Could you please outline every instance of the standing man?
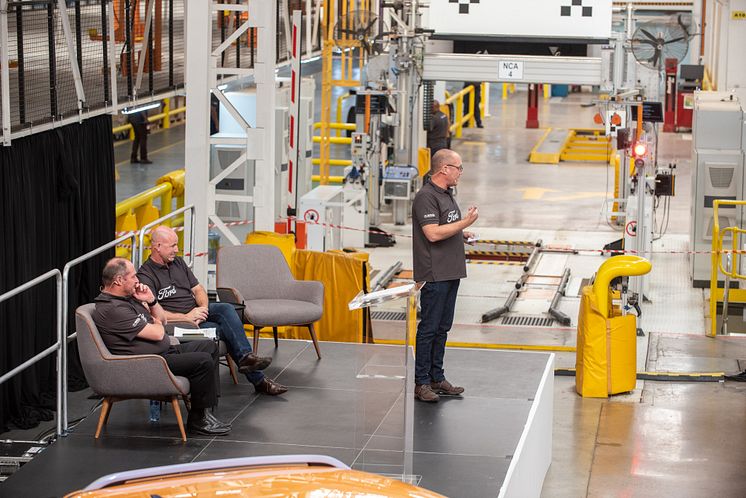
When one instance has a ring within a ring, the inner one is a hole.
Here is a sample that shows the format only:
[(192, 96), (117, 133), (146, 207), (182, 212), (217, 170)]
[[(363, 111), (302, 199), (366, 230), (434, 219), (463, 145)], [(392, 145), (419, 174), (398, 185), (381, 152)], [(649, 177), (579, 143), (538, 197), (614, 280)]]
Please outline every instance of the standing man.
[[(131, 158), (130, 163), (151, 164), (153, 163), (148, 159), (147, 144), (148, 127), (149, 123), (146, 111), (132, 113), (127, 115), (128, 122), (132, 125), (134, 134), (134, 140), (132, 145)], [(138, 148), (139, 149), (140, 156), (138, 161)]]
[[(483, 128), (481, 117), (481, 82), (465, 82), (463, 88), (467, 88), (471, 85), (474, 89), (474, 103), (475, 107), (474, 112), (474, 117), (476, 124), (477, 128)], [(465, 98), (464, 115), (468, 114), (470, 111), (470, 100)]]
[(433, 156), (431, 168), (431, 179), (416, 193), (412, 212), (414, 281), (426, 283), (421, 291), (421, 320), (418, 326), (416, 339), (415, 398), (425, 402), (436, 402), (440, 400), (439, 394), (461, 395), (465, 388), (452, 385), (445, 377), (443, 363), (447, 334), (452, 325), (456, 300), (460, 279), (466, 277), (464, 244), (474, 237), (473, 233), (463, 231), (478, 219), (478, 209), (472, 205), (463, 218), (453, 195), (451, 188), (457, 185), (463, 169), (461, 157), (452, 150), (442, 149)]
[(175, 375), (187, 377), (190, 383), (191, 405), (188, 415), (187, 428), (191, 433), (212, 436), (229, 434), (231, 426), (216, 419), (207, 409), (217, 405), (215, 373), (218, 366), (216, 345), (212, 340), (196, 341), (172, 346), (163, 326), (166, 321), (165, 313), (149, 288), (138, 281), (134, 267), (130, 261), (123, 258), (113, 258), (107, 262), (102, 273), (103, 290), (95, 300), (96, 305), (92, 317), (100, 332), (102, 339), (112, 354), (123, 355), (156, 354), (164, 358), (169, 368)]
[(160, 303), (169, 322), (190, 322), (203, 328), (217, 328), (219, 338), (227, 343), (230, 355), (258, 392), (270, 395), (278, 395), (287, 392), (286, 387), (266, 377), (261, 371), (270, 365), (272, 358), (255, 356), (245, 334), (242, 322), (231, 303), (209, 303), (206, 290), (198, 281), (182, 258), (178, 257), (178, 236), (172, 228), (161, 225), (155, 228), (151, 234), (151, 255), (138, 271), (138, 279), (149, 287)]
[(430, 122), (427, 132), (427, 145), (430, 149), (431, 154), (431, 158), (440, 150), (448, 147), (448, 140), (450, 133), (450, 122), (448, 117), (440, 110), (440, 104), (437, 100), (433, 100), (432, 105)]

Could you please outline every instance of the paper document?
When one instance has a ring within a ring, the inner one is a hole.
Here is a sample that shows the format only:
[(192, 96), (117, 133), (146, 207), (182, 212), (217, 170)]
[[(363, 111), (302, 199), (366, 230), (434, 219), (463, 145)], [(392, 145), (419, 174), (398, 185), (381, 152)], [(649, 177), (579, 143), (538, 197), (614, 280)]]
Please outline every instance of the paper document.
[(216, 339), (216, 328), (207, 328), (191, 329), (178, 327), (174, 327), (174, 336), (177, 338), (195, 338)]

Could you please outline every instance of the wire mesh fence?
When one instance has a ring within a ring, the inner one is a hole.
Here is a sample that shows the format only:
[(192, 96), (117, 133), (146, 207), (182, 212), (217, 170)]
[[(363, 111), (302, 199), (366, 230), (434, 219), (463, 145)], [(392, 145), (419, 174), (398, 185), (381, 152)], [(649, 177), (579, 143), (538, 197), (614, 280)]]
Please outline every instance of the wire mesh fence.
[[(8, 46), (4, 48), (9, 56), (10, 122), (12, 132), (75, 116), (80, 111), (87, 112), (111, 106), (115, 90), (119, 104), (172, 91), (184, 86), (186, 0), (10, 0), (7, 13)], [(222, 55), (217, 66), (227, 68), (253, 68), (256, 60), (257, 28), (249, 28), (229, 46)], [(306, 22), (306, 2), (310, 2), (312, 19), (317, 16), (314, 0), (291, 0), (278, 3), (276, 45), (278, 63), (288, 60), (290, 14), (300, 9)], [(216, 48), (248, 20), (247, 13), (238, 11), (218, 11), (213, 14), (212, 47)], [(81, 93), (76, 86), (73, 66), (79, 68)], [(320, 49), (320, 37), (313, 40), (313, 50)], [(69, 31), (65, 29), (65, 15), (69, 23)], [(246, 0), (232, 0), (243, 5)], [(303, 36), (303, 53), (307, 52)]]

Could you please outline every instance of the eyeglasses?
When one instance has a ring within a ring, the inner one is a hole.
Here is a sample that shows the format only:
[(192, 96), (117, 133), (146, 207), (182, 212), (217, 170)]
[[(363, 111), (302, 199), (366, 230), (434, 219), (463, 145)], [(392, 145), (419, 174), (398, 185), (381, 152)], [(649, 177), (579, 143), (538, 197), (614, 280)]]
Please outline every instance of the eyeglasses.
[(456, 168), (461, 172), (463, 172), (463, 166), (462, 164), (457, 166), (457, 165), (450, 164), (446, 164), (446, 166), (448, 166)]

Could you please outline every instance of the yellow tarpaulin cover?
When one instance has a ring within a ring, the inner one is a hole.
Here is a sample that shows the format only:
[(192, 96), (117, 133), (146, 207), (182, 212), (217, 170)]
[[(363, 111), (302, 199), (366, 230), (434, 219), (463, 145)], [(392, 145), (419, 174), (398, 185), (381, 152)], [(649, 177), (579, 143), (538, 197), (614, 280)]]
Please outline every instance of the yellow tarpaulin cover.
[(583, 287), (578, 323), (576, 365), (576, 390), (582, 397), (592, 397), (605, 398), (609, 395), (633, 390), (636, 382), (636, 319), (634, 315), (619, 316), (608, 319), (601, 315), (591, 286)]
[[(337, 253), (324, 253), (302, 250), (296, 250), (293, 272), (296, 279), (321, 281), (324, 285), (324, 310), (321, 320), (316, 322), (315, 326), (319, 341), (362, 342), (364, 322), (366, 316), (362, 310), (349, 311), (348, 304), (362, 289), (369, 289), (369, 273), (366, 253), (341, 254)], [(285, 337), (291, 338), (308, 339), (307, 329), (292, 326)]]

